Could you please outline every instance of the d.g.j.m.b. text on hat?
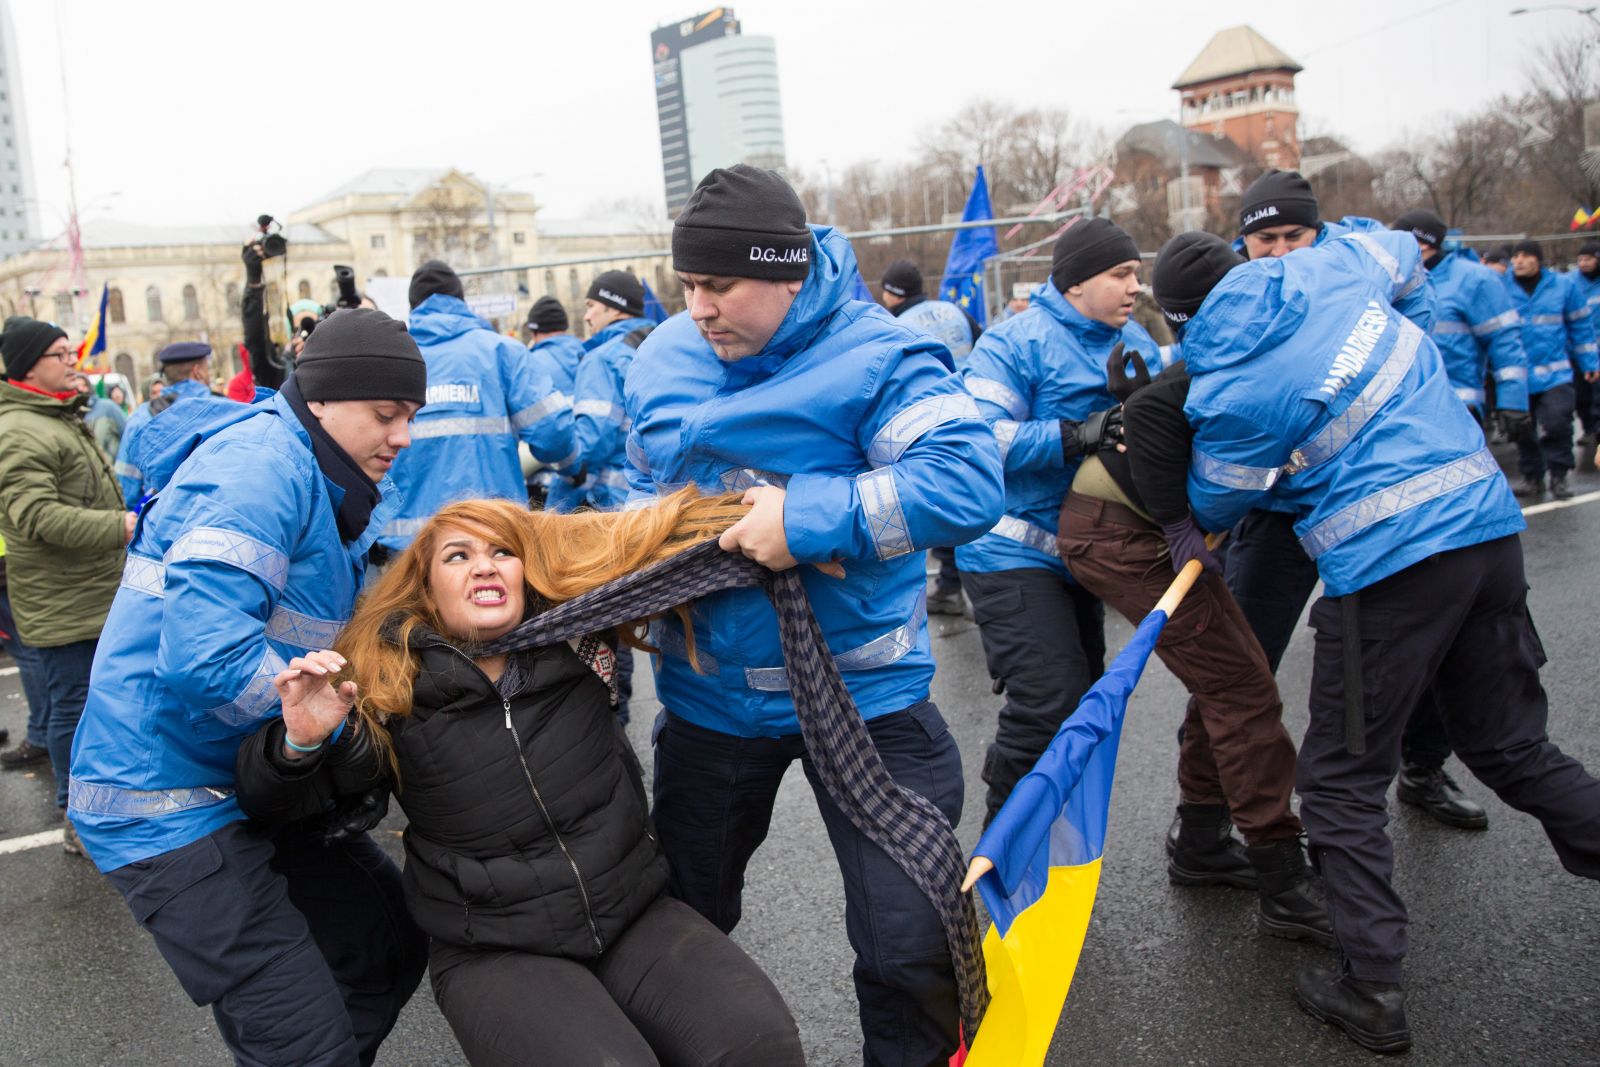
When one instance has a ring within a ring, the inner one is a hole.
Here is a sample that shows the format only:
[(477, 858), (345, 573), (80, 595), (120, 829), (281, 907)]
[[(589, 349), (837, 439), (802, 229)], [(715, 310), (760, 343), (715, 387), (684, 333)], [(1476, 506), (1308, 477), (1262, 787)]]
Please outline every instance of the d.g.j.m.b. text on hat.
[(812, 237), (802, 203), (792, 187), (777, 173), (741, 163), (732, 167), (713, 170), (698, 185), (674, 224), (672, 240), (673, 267), (682, 273), (770, 280), (804, 280), (810, 272)]

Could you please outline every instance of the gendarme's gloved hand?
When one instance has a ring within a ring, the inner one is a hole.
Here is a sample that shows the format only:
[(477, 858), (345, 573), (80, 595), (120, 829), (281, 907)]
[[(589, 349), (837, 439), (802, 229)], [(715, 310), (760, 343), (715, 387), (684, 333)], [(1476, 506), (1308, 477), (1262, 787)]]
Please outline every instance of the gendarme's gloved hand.
[(1499, 423), (1501, 431), (1508, 441), (1516, 441), (1525, 435), (1532, 426), (1532, 417), (1527, 411), (1503, 410), (1496, 411), (1495, 416)]
[(1081, 422), (1061, 419), (1060, 426), (1064, 459), (1069, 461), (1105, 448), (1112, 448), (1123, 441), (1123, 408), (1119, 405), (1109, 409), (1092, 413)]
[(1191, 515), (1178, 522), (1163, 525), (1162, 530), (1168, 546), (1174, 572), (1181, 571), (1184, 565), (1191, 560), (1200, 560), (1204, 569), (1219, 573), (1221, 568), (1220, 562), (1207, 546), (1205, 535), (1195, 522)]

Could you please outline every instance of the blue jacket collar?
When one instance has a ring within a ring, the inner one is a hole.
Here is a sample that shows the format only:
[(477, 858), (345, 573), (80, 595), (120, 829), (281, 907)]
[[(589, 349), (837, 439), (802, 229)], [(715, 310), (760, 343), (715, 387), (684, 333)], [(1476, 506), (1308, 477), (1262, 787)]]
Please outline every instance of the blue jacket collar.
[(623, 336), (642, 325), (648, 324), (648, 320), (638, 317), (631, 317), (614, 321), (583, 342), (585, 351), (591, 351), (612, 340)]
[(419, 344), (436, 344), (478, 329), (494, 330), (490, 324), (473, 313), (463, 299), (443, 294), (433, 294), (410, 311), (407, 328)]

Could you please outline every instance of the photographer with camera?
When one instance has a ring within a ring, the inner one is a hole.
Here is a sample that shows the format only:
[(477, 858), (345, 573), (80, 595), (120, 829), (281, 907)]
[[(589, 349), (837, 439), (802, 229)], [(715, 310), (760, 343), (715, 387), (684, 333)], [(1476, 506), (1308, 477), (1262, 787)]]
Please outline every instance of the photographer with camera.
[(340, 294), (333, 305), (321, 305), (309, 300), (296, 301), (287, 312), (292, 338), (281, 351), (270, 336), (264, 269), (265, 260), (287, 256), (288, 244), (280, 222), (264, 213), (255, 220), (259, 235), (241, 249), (247, 277), (241, 308), (244, 343), (250, 370), (256, 385), (277, 390), (289, 372), (315, 325), (340, 308), (377, 307), (357, 289), (354, 271), (350, 266), (336, 265), (333, 270)]

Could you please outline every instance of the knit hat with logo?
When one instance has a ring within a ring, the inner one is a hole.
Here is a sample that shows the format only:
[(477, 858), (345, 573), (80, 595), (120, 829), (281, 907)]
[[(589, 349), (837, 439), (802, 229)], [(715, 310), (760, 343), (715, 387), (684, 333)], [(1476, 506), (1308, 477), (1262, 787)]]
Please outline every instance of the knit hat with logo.
[(740, 164), (711, 171), (699, 184), (675, 222), (672, 239), (673, 269), (683, 273), (769, 280), (804, 280), (810, 272), (812, 236), (800, 198), (784, 179), (775, 172)]
[(1320, 225), (1320, 207), (1309, 182), (1298, 172), (1270, 169), (1259, 177), (1245, 190), (1240, 203), (1240, 236), (1246, 235), (1268, 227), (1291, 225), (1314, 227)]
[(305, 401), (382, 400), (410, 401), (422, 406), (426, 402), (427, 368), (417, 345), (404, 324), (375, 309), (357, 308), (336, 310), (313, 331), (296, 362), (293, 376)]
[(586, 294), (587, 300), (593, 300), (635, 317), (643, 314), (644, 292), (642, 283), (631, 273), (619, 270), (602, 272), (593, 281)]

